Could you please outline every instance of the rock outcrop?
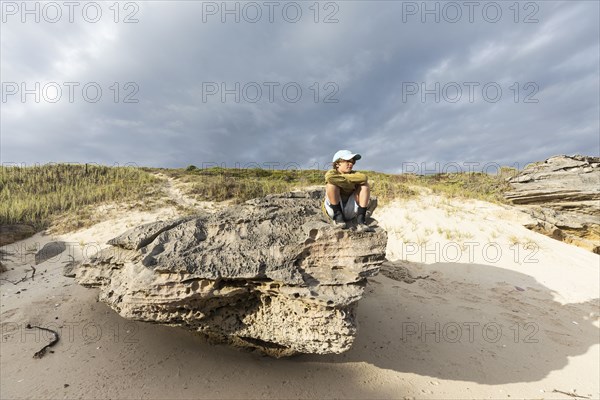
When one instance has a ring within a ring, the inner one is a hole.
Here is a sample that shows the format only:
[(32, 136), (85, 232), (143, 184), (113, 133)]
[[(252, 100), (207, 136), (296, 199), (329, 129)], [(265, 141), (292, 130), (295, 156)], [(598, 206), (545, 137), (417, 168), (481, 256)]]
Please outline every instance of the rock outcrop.
[(35, 255), (35, 264), (37, 265), (55, 257), (59, 255), (65, 251), (67, 247), (65, 242), (61, 241), (51, 241), (53, 242), (46, 243), (41, 250), (38, 251)]
[(587, 249), (600, 255), (600, 157), (574, 156), (562, 156), (552, 157), (543, 162), (533, 164), (527, 167), (516, 176), (508, 180), (514, 190), (506, 193), (505, 197), (534, 217), (537, 222), (526, 227), (552, 237)]
[(100, 298), (126, 318), (184, 327), (203, 334), (214, 341), (252, 349), (277, 357), (300, 353), (339, 353), (349, 349), (357, 332), (356, 307), (369, 277), (377, 274), (385, 256), (387, 237), (385, 231), (376, 226), (374, 233), (337, 229), (325, 222), (321, 209), (323, 190), (295, 192), (252, 200), (211, 215), (202, 215), (166, 222), (157, 222), (135, 228), (110, 241), (111, 246), (75, 268), (76, 280), (82, 285), (100, 288)]

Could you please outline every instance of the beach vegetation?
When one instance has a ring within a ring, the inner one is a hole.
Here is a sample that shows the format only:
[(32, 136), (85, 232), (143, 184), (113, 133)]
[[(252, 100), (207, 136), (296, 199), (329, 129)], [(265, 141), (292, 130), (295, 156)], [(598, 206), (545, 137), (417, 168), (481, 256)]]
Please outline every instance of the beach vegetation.
[[(93, 164), (49, 164), (29, 167), (0, 166), (0, 225), (15, 224), (29, 224), (40, 230), (52, 225), (63, 225), (63, 231), (89, 225), (91, 221), (97, 221), (97, 209), (100, 204), (126, 204), (135, 210), (148, 210), (161, 205), (170, 205), (165, 188), (167, 178), (176, 181), (183, 194), (200, 201), (240, 203), (253, 198), (311, 187), (323, 187), (325, 171), (313, 169), (306, 170), (294, 169), (283, 170), (256, 168), (199, 168), (194, 165), (175, 169), (128, 167), (112, 167)], [(401, 174), (389, 174), (373, 171), (362, 171), (368, 175), (373, 195), (378, 197), (380, 206), (397, 199), (416, 198), (423, 190), (439, 194), (446, 198), (471, 198), (496, 202), (505, 202), (502, 194), (509, 188), (505, 178), (515, 172), (501, 169), (499, 174), (463, 173), (427, 175)], [(448, 210), (448, 214), (453, 214), (455, 210)]]
[[(48, 165), (26, 167), (16, 166), (0, 166), (0, 225), (19, 224), (29, 224), (39, 230), (48, 227), (57, 216), (71, 212), (81, 211), (92, 205), (96, 205), (108, 202), (126, 202), (140, 200), (146, 201), (153, 196), (158, 195), (157, 184), (160, 180), (148, 172), (136, 167), (111, 167), (92, 164), (46, 164)], [(81, 218), (87, 218), (84, 213)]]

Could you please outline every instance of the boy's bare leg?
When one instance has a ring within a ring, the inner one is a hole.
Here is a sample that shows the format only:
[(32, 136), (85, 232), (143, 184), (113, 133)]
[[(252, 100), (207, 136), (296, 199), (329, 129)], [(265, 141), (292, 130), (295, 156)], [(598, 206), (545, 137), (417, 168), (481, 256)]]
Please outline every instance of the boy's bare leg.
[(369, 203), (370, 195), (370, 188), (368, 183), (365, 183), (357, 188), (356, 193), (355, 191), (356, 196), (356, 200), (359, 206), (362, 207), (367, 207)]
[(329, 201), (329, 204), (334, 205), (339, 204), (340, 202), (340, 189), (338, 186), (328, 183), (326, 185), (326, 194)]

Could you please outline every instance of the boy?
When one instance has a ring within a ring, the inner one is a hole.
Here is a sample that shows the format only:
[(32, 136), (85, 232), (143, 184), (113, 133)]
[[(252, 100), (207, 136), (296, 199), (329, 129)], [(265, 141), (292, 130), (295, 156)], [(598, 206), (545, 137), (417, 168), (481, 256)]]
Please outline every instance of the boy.
[(336, 226), (346, 229), (347, 227), (346, 221), (350, 220), (356, 216), (358, 231), (372, 231), (372, 229), (366, 225), (366, 216), (367, 208), (370, 204), (370, 189), (367, 176), (364, 174), (353, 170), (356, 161), (361, 159), (361, 155), (352, 152), (348, 150), (340, 150), (333, 155), (332, 164), (333, 169), (329, 170), (325, 175), (326, 183), (326, 197), (324, 203), (324, 207), (328, 215)]

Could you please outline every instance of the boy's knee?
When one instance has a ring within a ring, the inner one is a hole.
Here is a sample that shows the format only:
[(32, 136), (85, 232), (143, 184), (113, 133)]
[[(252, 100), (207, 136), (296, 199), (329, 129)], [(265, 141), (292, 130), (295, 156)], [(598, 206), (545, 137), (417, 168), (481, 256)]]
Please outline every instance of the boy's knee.
[(368, 182), (361, 184), (358, 186), (356, 191), (359, 192), (366, 191), (370, 191), (370, 187), (368, 183)]

